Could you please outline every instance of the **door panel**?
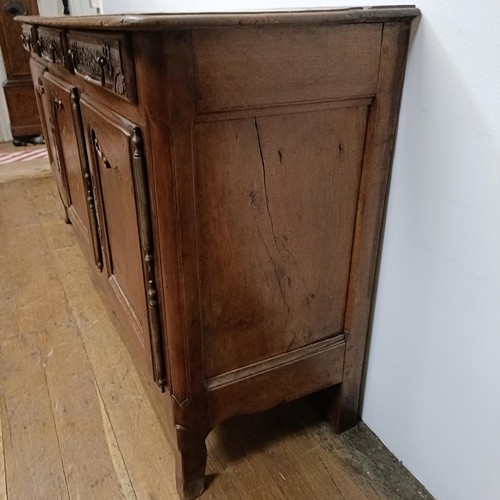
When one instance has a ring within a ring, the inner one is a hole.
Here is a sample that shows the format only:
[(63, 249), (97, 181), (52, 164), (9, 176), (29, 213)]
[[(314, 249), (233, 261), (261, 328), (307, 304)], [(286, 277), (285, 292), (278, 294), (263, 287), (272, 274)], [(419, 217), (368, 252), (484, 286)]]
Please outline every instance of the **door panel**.
[(45, 109), (42, 102), (42, 93), (44, 92), (42, 79), (42, 75), (47, 71), (47, 67), (43, 64), (41, 64), (33, 59), (30, 59), (29, 64), (33, 82), (34, 82), (35, 95), (39, 114), (41, 121), (43, 135), (46, 143), (50, 162), (52, 164), (54, 160), (52, 150), (51, 136), (48, 129), (48, 121), (45, 115)]
[(81, 101), (81, 107), (86, 147), (92, 176), (103, 256), (103, 270), (108, 279), (111, 292), (126, 315), (136, 334), (133, 343), (140, 352), (142, 359), (150, 347), (148, 321), (148, 305), (146, 299), (146, 282), (144, 272), (133, 169), (133, 147), (132, 140), (138, 129), (134, 124), (113, 112), (103, 109), (101, 105), (84, 96)]
[(42, 122), (42, 126), (48, 151), (51, 168), (56, 182), (61, 199), (67, 209), (71, 204), (64, 165), (57, 145), (56, 134), (56, 126), (52, 114), (50, 95), (46, 92), (44, 84), (44, 76), (46, 74), (46, 67), (32, 60), (31, 59), (30, 64), (35, 86), (35, 94)]
[(81, 122), (78, 103), (78, 91), (75, 87), (45, 72), (42, 78), (46, 96), (50, 110), (50, 114), (55, 132), (54, 137), (56, 149), (65, 174), (69, 193), (69, 199), (68, 214), (71, 220), (79, 230), (89, 245), (91, 244), (90, 216), (87, 201), (87, 193), (90, 181), (84, 146), (82, 143)]

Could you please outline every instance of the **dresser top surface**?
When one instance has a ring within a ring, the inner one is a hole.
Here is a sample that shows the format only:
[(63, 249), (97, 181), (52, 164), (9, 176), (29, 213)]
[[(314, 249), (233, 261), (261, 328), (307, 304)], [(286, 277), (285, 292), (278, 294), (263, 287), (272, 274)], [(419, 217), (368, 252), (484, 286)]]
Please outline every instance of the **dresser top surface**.
[(60, 28), (89, 29), (103, 29), (127, 31), (142, 30), (183, 29), (191, 29), (207, 27), (271, 25), (338, 24), (401, 21), (408, 21), (419, 16), (421, 11), (412, 5), (390, 7), (384, 6), (335, 9), (283, 10), (224, 13), (151, 14), (134, 14), (112, 15), (46, 17), (36, 16), (20, 16), (15, 19), (23, 23)]

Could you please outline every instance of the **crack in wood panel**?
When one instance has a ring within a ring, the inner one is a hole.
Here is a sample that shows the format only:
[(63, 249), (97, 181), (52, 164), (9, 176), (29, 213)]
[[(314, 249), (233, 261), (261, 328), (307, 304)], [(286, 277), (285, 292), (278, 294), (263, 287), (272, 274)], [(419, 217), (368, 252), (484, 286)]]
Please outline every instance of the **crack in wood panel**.
[(343, 325), (350, 254), (362, 157), (362, 141), (356, 141), (365, 134), (368, 105), (292, 114), (255, 117), (236, 121), (196, 123), (194, 130), (197, 203), (200, 223), (200, 263), (206, 372), (208, 378), (305, 346), (343, 332)]

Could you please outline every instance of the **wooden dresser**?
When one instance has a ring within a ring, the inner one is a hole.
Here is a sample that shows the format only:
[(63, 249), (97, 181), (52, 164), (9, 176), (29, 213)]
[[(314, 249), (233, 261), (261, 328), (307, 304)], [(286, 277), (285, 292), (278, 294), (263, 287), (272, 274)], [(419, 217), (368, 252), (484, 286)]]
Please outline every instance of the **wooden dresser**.
[(32, 52), (31, 68), (53, 169), (64, 206), (112, 308), (122, 322), (123, 335), (146, 379), (177, 453), (177, 485), (181, 498), (194, 498), (203, 492), (206, 457), (205, 437), (214, 426), (233, 415), (260, 411), (328, 387), (329, 415), (334, 431), (342, 431), (356, 422), (375, 271), (411, 24), (420, 12), (413, 7), (238, 14), (100, 16), (79, 18), (22, 17), (25, 47)]

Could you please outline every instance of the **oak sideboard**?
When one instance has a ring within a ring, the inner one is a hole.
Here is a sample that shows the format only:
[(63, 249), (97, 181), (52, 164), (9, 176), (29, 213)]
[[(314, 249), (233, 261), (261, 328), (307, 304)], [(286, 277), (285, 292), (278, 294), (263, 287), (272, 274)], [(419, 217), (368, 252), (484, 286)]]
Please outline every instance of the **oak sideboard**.
[(235, 415), (262, 411), (280, 403), (331, 387), (328, 416), (336, 433), (356, 424), (372, 296), (411, 25), (420, 13), (413, 6), (306, 11), (286, 11), (224, 14), (140, 15), (47, 18), (22, 16), (22, 41), (31, 55), (31, 70), (53, 172), (64, 207), (112, 310), (121, 320), (123, 336), (147, 383), (176, 450), (177, 486), (181, 498), (199, 497), (204, 488), (207, 435), (214, 426)]

